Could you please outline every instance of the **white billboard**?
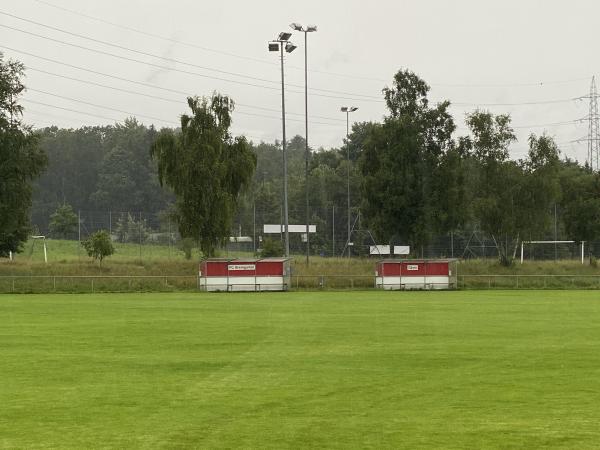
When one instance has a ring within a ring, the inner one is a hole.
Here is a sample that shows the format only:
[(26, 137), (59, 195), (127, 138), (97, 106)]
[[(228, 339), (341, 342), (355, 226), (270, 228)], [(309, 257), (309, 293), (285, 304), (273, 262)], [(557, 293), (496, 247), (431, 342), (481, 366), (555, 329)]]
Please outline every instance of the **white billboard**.
[(410, 254), (410, 246), (394, 246), (394, 254), (397, 255), (406, 255)]
[(388, 245), (376, 245), (374, 246), (370, 246), (370, 254), (373, 255), (390, 255), (390, 246)]
[[(283, 233), (285, 229), (284, 225), (274, 224), (264, 224), (263, 229), (263, 234), (278, 234)], [(289, 225), (289, 233), (306, 233), (306, 225)], [(316, 225), (309, 225), (309, 233), (316, 233)]]

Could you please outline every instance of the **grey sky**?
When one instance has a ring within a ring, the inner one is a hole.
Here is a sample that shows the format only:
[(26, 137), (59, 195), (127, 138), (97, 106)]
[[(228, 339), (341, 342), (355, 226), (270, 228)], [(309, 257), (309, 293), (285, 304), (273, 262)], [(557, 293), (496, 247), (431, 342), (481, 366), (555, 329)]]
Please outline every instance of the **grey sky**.
[[(496, 113), (510, 113), (520, 141), (512, 149), (513, 158), (525, 156), (527, 134), (547, 132), (555, 137), (565, 155), (584, 161), (587, 144), (570, 142), (587, 134), (587, 122), (574, 122), (588, 115), (588, 100), (569, 100), (587, 95), (592, 75), (599, 72), (596, 54), (596, 23), (600, 14), (599, 1), (474, 1), (303, 1), (284, 4), (273, 1), (141, 1), (7, 0), (0, 3), (0, 11), (47, 25), (144, 52), (221, 71), (217, 72), (157, 59), (72, 36), (0, 14), (0, 45), (119, 77), (191, 94), (206, 95), (215, 90), (232, 96), (238, 105), (234, 118), (234, 131), (258, 140), (272, 141), (281, 137), (278, 55), (267, 52), (267, 42), (294, 22), (319, 25), (319, 32), (309, 35), (309, 84), (314, 89), (308, 101), (311, 118), (309, 141), (312, 147), (341, 145), (345, 132), (345, 116), (339, 110), (342, 105), (359, 106), (353, 120), (380, 120), (385, 111), (380, 92), (399, 68), (410, 68), (432, 85), (432, 100), (448, 99), (457, 104), (452, 109), (461, 133), (465, 134), (463, 115), (481, 105)], [(139, 117), (142, 122), (159, 126), (174, 124), (186, 107), (184, 94), (150, 88), (68, 67), (3, 48), (5, 55), (21, 60), (28, 66), (25, 120), (38, 125), (76, 126), (121, 121), (127, 114), (47, 95), (55, 94), (148, 117)], [(304, 135), (303, 58), (303, 36), (297, 33), (292, 39), (299, 48), (286, 59), (286, 75), (287, 87), (288, 135)], [(164, 69), (104, 55), (25, 34), (4, 26), (170, 68)], [(48, 6), (43, 2), (172, 39), (180, 43), (145, 36)], [(44, 74), (40, 70), (162, 98), (170, 101), (141, 96)], [(178, 72), (172, 68), (239, 82), (235, 83)], [(62, 110), (55, 107), (87, 112), (103, 118)], [(519, 103), (511, 106), (483, 106), (488, 103)], [(558, 103), (521, 104), (565, 99)]]

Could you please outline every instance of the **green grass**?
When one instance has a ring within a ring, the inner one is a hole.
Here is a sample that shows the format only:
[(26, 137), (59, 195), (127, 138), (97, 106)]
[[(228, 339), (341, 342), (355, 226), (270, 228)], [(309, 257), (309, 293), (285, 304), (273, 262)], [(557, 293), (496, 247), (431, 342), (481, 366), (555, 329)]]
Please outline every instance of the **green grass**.
[[(9, 276), (162, 276), (187, 276), (187, 279), (158, 280), (116, 281), (112, 279), (96, 280), (94, 291), (129, 291), (133, 290), (154, 291), (191, 290), (197, 285), (194, 279), (198, 269), (198, 254), (191, 260), (186, 260), (182, 252), (173, 247), (145, 244), (141, 248), (134, 244), (116, 244), (116, 253), (105, 260), (101, 266), (86, 256), (76, 241), (48, 240), (49, 264), (43, 263), (43, 249), (39, 241), (33, 249), (31, 243), (25, 244), (25, 251), (17, 256), (15, 261), (10, 262), (4, 258), (0, 259), (0, 292), (91, 292), (91, 280), (60, 279), (43, 281), (26, 279), (16, 280), (1, 278)], [(583, 265), (578, 261), (527, 261), (522, 265), (517, 263), (511, 267), (501, 267), (495, 259), (459, 261), (458, 268), (460, 287), (468, 289), (547, 289), (600, 289), (600, 268), (587, 263)], [(312, 256), (308, 267), (302, 254), (293, 257), (293, 274), (292, 287), (296, 289), (364, 289), (373, 287), (375, 264), (378, 258), (327, 258)], [(222, 254), (230, 257), (251, 255), (231, 252)], [(504, 275), (504, 277), (469, 277), (473, 275)], [(545, 278), (538, 275), (561, 275), (554, 278)], [(517, 281), (515, 274), (521, 277)]]
[(596, 448), (600, 446), (600, 330), (594, 318), (600, 314), (600, 298), (590, 291), (474, 291), (466, 292), (330, 292), (251, 294), (183, 294), (0, 295), (0, 448), (300, 448)]
[[(122, 262), (157, 260), (166, 261), (181, 261), (185, 260), (184, 253), (175, 246), (162, 245), (146, 243), (140, 245), (133, 243), (126, 243), (112, 242), (116, 252), (109, 257), (109, 261)], [(48, 261), (51, 263), (61, 262), (86, 261), (89, 259), (84, 249), (77, 240), (46, 239)], [(24, 244), (22, 253), (15, 255), (15, 260), (21, 262), (25, 262), (44, 263), (43, 243), (39, 240), (34, 241), (30, 240)], [(197, 251), (193, 256), (197, 259)]]

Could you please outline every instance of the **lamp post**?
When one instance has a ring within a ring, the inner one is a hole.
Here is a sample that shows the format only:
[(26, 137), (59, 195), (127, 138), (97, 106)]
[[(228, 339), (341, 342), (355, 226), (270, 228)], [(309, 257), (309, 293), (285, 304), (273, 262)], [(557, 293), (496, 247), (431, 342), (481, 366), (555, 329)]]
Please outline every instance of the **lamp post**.
[(283, 167), (283, 171), (284, 221), (284, 226), (285, 256), (289, 258), (289, 232), (288, 209), (288, 191), (287, 168), (286, 139), (285, 114), (284, 74), (284, 50), (289, 53), (296, 49), (296, 46), (289, 41), (292, 33), (286, 32), (281, 32), (277, 39), (269, 42), (268, 47), (269, 51), (280, 51), (281, 66), (282, 106), (282, 133)]
[(307, 37), (308, 33), (317, 31), (317, 27), (314, 25), (308, 25), (305, 29), (300, 23), (293, 23), (289, 25), (293, 29), (304, 33), (305, 67), (305, 146), (305, 189), (306, 211), (306, 264), (309, 264), (310, 247), (309, 228), (310, 219), (309, 208), (309, 161), (310, 155), (308, 143), (308, 102), (307, 67)]
[(346, 145), (347, 147), (347, 227), (348, 245), (347, 243), (348, 251), (348, 256), (350, 259), (351, 253), (350, 247), (351, 229), (351, 221), (350, 198), (350, 158), (349, 135), (349, 113), (354, 112), (359, 109), (356, 107), (349, 107), (345, 106), (341, 107), (341, 111), (346, 113), (347, 119)]

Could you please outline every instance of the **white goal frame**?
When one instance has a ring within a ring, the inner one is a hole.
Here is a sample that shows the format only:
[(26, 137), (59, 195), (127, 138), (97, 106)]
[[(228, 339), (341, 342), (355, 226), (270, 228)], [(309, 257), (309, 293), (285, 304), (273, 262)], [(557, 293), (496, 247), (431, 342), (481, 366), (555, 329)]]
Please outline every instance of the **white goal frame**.
[(32, 242), (32, 252), (36, 240), (42, 240), (43, 244), (44, 256), (44, 260), (46, 264), (48, 263), (47, 254), (46, 237), (42, 235), (37, 235), (39, 236), (31, 236)]
[[(562, 244), (575, 243), (578, 241), (568, 240), (542, 240), (540, 241), (521, 241), (521, 246), (520, 263), (523, 264), (524, 260), (524, 244)], [(584, 264), (584, 257), (585, 241), (580, 241), (581, 257), (581, 264)]]

